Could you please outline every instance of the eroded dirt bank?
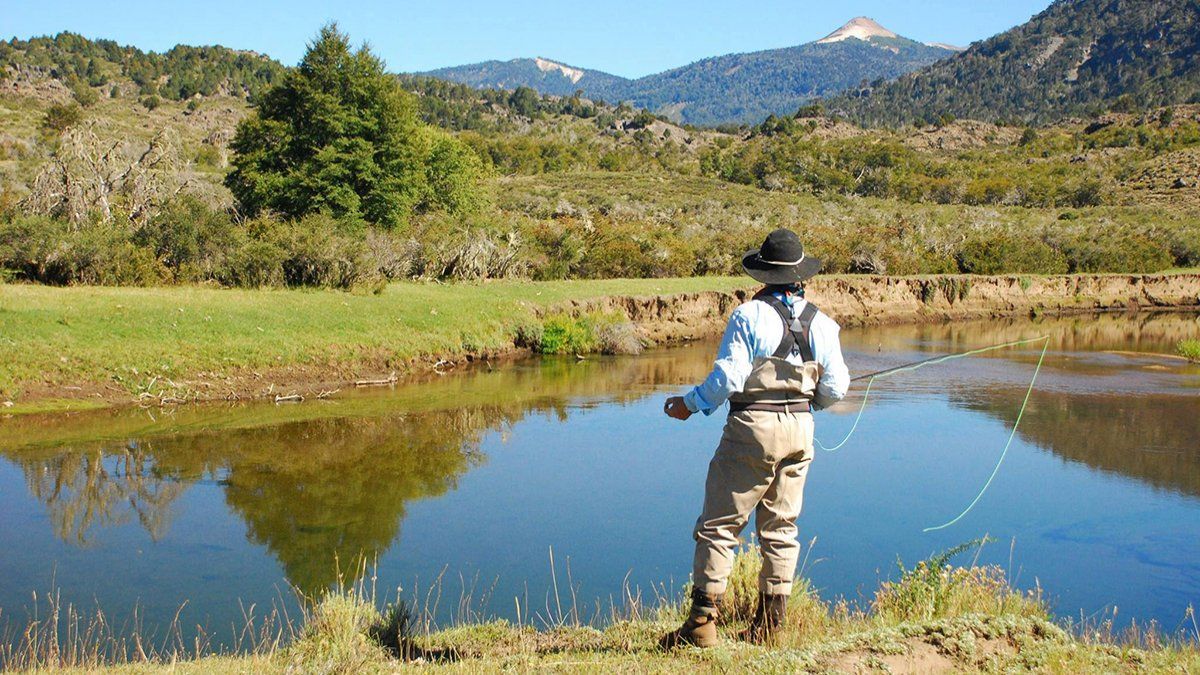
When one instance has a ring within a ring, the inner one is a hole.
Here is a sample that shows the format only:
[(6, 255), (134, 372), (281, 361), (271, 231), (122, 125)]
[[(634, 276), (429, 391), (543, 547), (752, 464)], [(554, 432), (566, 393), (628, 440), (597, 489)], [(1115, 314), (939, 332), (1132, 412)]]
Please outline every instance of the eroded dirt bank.
[[(883, 324), (939, 322), (953, 320), (1025, 315), (1074, 313), (1101, 310), (1128, 310), (1200, 307), (1200, 274), (1173, 275), (1112, 275), (1006, 276), (987, 277), (965, 276), (896, 277), (866, 276), (817, 278), (808, 285), (807, 297), (846, 327)], [(733, 292), (703, 292), (651, 298), (616, 297), (574, 304), (573, 311), (620, 311), (629, 317), (649, 344), (661, 344), (719, 335), (731, 310), (753, 295), (753, 289)]]

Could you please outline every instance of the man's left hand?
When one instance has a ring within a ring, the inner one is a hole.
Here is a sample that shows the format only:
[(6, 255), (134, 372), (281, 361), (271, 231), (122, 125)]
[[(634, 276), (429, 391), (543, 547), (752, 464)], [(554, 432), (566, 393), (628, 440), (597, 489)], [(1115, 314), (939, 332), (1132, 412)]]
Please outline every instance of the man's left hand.
[(664, 405), (664, 413), (670, 417), (679, 420), (687, 420), (693, 414), (686, 405), (682, 396), (674, 396), (667, 399)]

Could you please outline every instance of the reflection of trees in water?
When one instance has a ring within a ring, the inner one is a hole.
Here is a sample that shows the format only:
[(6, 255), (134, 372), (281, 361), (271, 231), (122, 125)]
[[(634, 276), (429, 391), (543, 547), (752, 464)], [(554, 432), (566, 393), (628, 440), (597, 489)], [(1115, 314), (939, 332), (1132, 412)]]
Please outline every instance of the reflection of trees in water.
[(280, 426), (230, 438), (226, 435), (211, 440), (237, 449), (228, 464), (227, 504), (247, 522), (249, 538), (268, 547), (280, 561), (292, 583), (310, 592), (334, 581), (336, 569), (353, 570), (360, 556), (373, 557), (385, 551), (398, 535), (407, 502), (453, 490), (460, 476), (484, 459), (477, 446), (481, 432), (503, 421), (496, 413), (477, 409), (375, 419), (333, 419)]
[[(880, 326), (857, 328), (843, 333), (843, 344), (847, 347), (873, 352), (880, 348), (885, 352), (951, 352), (1042, 335), (1050, 335), (1050, 351), (1085, 351), (1116, 350), (1172, 352), (1178, 340), (1200, 337), (1200, 314), (1185, 312), (1105, 313), (1040, 318), (1035, 320), (1013, 318), (899, 326)], [(980, 356), (986, 358), (1008, 358), (1010, 353), (994, 352)]]
[[(1200, 398), (1190, 395), (1035, 392), (1017, 431), (1021, 437), (1066, 459), (1141, 480), (1159, 488), (1169, 489), (1193, 496), (1200, 496)], [(1010, 424), (1017, 416), (1024, 389), (989, 387), (952, 394), (952, 400), (963, 407), (981, 412)]]
[[(3, 430), (4, 455), (23, 468), (32, 494), (46, 505), (58, 537), (82, 542), (104, 527), (128, 521), (132, 513), (155, 539), (166, 535), (174, 502), (188, 484), (206, 478), (218, 480), (227, 504), (247, 524), (248, 538), (267, 547), (278, 559), (292, 582), (309, 591), (333, 581), (337, 566), (352, 571), (356, 558), (382, 553), (397, 539), (407, 502), (452, 491), (460, 477), (484, 459), (477, 446), (487, 430), (503, 429), (532, 412), (546, 412), (564, 420), (578, 400), (635, 400), (661, 384), (680, 384), (701, 378), (711, 364), (712, 346), (706, 345), (628, 358), (550, 359), (537, 366), (524, 365), (406, 385), (380, 396), (347, 397), (328, 406), (193, 406), (148, 421), (145, 411), (130, 410), (78, 415), (69, 424), (57, 419), (17, 418)], [(141, 438), (139, 442), (83, 440)]]
[(94, 529), (123, 524), (133, 515), (155, 541), (166, 533), (171, 517), (171, 505), (185, 487), (177, 480), (159, 475), (154, 469), (152, 460), (141, 449), (131, 447), (113, 452), (98, 450), (65, 453), (39, 463), (23, 465), (26, 481), (31, 494), (45, 504), (56, 535), (66, 541), (87, 544)]
[(155, 540), (165, 534), (174, 501), (181, 495), (186, 484), (207, 476), (220, 476), (228, 506), (246, 522), (250, 540), (265, 545), (280, 561), (289, 579), (304, 590), (314, 590), (334, 581), (338, 565), (351, 571), (360, 557), (381, 554), (397, 536), (407, 501), (440, 494), (454, 487), (459, 477), (483, 459), (477, 445), (483, 431), (510, 421), (504, 411), (478, 408), (385, 417), (323, 419), (257, 428), (163, 438), (114, 452), (105, 447), (83, 451), (67, 450), (47, 458), (14, 459), (23, 467), (32, 496), (45, 503), (56, 534), (67, 541), (86, 542), (94, 530), (127, 522), (131, 512)]

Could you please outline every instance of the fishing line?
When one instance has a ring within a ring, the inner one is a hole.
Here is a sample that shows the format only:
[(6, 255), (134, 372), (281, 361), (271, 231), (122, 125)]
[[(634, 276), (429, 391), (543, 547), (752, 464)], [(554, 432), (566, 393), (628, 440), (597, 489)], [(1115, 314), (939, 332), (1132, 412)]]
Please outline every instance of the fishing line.
[(935, 357), (914, 363), (887, 369), (852, 378), (852, 381), (864, 379), (868, 379), (862, 402), (850, 429), (842, 440), (831, 447), (827, 447), (814, 437), (815, 444), (823, 450), (831, 452), (839, 449), (849, 441), (857, 428), (866, 406), (874, 380), (899, 373), (913, 371), (925, 366), (942, 363), (950, 360), (1040, 341), (1045, 342), (1023, 401), (1007, 441), (991, 474), (972, 502), (958, 515), (949, 521), (940, 525), (924, 528), (923, 532), (938, 530), (951, 526), (963, 518), (981, 499), (997, 475), (1011, 445), (1026, 408), (1049, 345), (1049, 334), (1039, 337), (1013, 341), (959, 353)]

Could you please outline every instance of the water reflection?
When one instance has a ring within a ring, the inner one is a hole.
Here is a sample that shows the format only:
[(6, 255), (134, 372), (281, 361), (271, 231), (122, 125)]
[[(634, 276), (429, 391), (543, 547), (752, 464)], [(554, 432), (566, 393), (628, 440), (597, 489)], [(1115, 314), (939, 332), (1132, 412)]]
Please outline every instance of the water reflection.
[[(1022, 438), (1067, 460), (1139, 480), (1159, 488), (1173, 490), (1186, 495), (1200, 497), (1200, 398), (1193, 394), (1175, 395), (1092, 392), (1034, 392), (1018, 433)], [(1015, 419), (1024, 390), (998, 388), (955, 393), (951, 399), (967, 408), (1007, 422)]]
[(179, 480), (161, 475), (154, 459), (135, 447), (108, 452), (102, 450), (64, 453), (50, 458), (21, 464), (31, 495), (46, 505), (56, 537), (81, 545), (88, 544), (94, 529), (123, 524), (134, 516), (154, 541), (159, 540), (169, 525), (171, 517), (170, 506), (185, 488)]
[(378, 392), (349, 393), (344, 399), (304, 406), (237, 405), (182, 408), (173, 412), (125, 410), (73, 415), (68, 422), (52, 417), (13, 418), (2, 424), (3, 455), (22, 469), (31, 495), (44, 504), (57, 537), (86, 546), (99, 530), (135, 520), (157, 541), (170, 526), (174, 504), (189, 484), (215, 481), (221, 485), (228, 508), (246, 524), (248, 539), (271, 550), (291, 583), (309, 592), (335, 582), (338, 569), (355, 569), (360, 555), (372, 560), (398, 539), (407, 502), (453, 491), (459, 477), (486, 460), (477, 447), (483, 432), (506, 428), (532, 413), (547, 413), (564, 420), (577, 399), (624, 401), (643, 396), (662, 383), (684, 383), (703, 375), (708, 347), (696, 346), (635, 359), (548, 360), (537, 367), (527, 364), (410, 384), (381, 396)]

